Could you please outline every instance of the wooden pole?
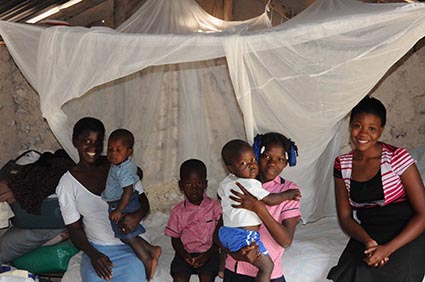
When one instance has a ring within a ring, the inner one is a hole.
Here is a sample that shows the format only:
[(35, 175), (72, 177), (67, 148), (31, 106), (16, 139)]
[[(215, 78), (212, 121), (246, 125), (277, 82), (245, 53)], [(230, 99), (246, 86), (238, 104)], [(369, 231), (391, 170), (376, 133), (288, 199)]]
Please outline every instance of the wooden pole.
[(224, 9), (223, 7), (224, 13), (224, 20), (227, 21), (232, 21), (233, 17), (233, 0), (224, 0)]
[[(270, 7), (277, 13), (282, 17), (287, 20), (289, 19), (288, 16), (289, 16), (288, 12), (284, 6), (283, 4), (279, 3), (279, 1), (275, 0), (271, 0)], [(262, 0), (263, 3), (266, 4), (268, 3), (268, 0)]]

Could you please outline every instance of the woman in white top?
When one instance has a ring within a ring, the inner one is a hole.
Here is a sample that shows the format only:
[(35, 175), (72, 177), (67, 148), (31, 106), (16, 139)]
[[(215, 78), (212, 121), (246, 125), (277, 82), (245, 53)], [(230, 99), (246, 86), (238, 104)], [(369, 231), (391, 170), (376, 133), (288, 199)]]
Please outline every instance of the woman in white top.
[[(129, 246), (123, 243), (114, 236), (108, 215), (108, 205), (100, 196), (104, 189), (110, 164), (105, 157), (101, 155), (103, 145), (105, 130), (102, 122), (94, 118), (87, 117), (81, 119), (75, 124), (73, 132), (73, 143), (79, 154), (79, 162), (75, 167), (63, 175), (56, 190), (59, 200), (62, 215), (71, 239), (75, 246), (84, 252), (81, 263), (81, 274), (83, 282), (103, 281), (103, 280), (140, 282), (146, 280), (144, 265), (137, 257)], [(133, 231), (136, 226), (147, 214), (149, 210), (149, 203), (139, 182), (136, 188), (140, 193), (139, 200), (141, 204), (140, 210), (135, 213), (126, 215), (120, 224), (121, 231), (125, 233)]]

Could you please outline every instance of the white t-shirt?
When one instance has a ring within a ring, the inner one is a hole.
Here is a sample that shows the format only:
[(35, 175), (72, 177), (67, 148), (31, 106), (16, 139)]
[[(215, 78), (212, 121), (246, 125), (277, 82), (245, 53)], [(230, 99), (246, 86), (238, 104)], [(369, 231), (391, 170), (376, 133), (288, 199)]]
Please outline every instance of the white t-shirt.
[[(83, 218), (84, 230), (89, 241), (96, 244), (103, 245), (118, 245), (123, 244), (119, 239), (114, 236), (109, 218), (107, 202), (102, 199), (101, 196), (96, 195), (89, 191), (76, 179), (75, 179), (68, 170), (61, 178), (56, 190), (63, 219), (66, 225), (71, 224), (79, 220), (82, 215)], [(140, 193), (143, 193), (143, 188), (140, 181), (135, 185), (135, 189)]]
[(240, 208), (234, 208), (230, 205), (234, 204), (238, 205), (239, 203), (230, 199), (229, 196), (235, 196), (230, 190), (232, 189), (236, 191), (241, 192), (240, 188), (234, 183), (238, 182), (241, 184), (254, 196), (261, 201), (265, 197), (271, 193), (263, 188), (261, 182), (255, 179), (239, 178), (232, 174), (229, 174), (224, 180), (220, 182), (218, 190), (218, 194), (221, 199), (221, 204), (223, 211), (223, 225), (229, 227), (237, 227), (252, 226), (261, 224), (260, 218), (253, 212), (246, 209)]

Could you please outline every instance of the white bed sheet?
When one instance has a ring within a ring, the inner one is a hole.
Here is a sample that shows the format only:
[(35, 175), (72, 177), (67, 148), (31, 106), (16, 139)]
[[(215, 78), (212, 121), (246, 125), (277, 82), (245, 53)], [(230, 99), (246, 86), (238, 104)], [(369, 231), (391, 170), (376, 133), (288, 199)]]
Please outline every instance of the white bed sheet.
[[(336, 217), (327, 217), (311, 223), (298, 225), (293, 243), (286, 251), (283, 257), (283, 265), (285, 276), (287, 282), (323, 282), (327, 281), (326, 276), (330, 268), (336, 264), (340, 255), (348, 241), (348, 237), (340, 230)], [(144, 224), (150, 237), (152, 243), (162, 247), (162, 253), (156, 273), (154, 278), (154, 282), (172, 282), (172, 278), (169, 273), (170, 264), (174, 254), (171, 244), (170, 238), (164, 235), (164, 229), (168, 219), (168, 215), (160, 212), (156, 212), (148, 217)], [(79, 271), (79, 266), (81, 255), (80, 253), (71, 259), (68, 270), (63, 277), (62, 282), (81, 282)], [(190, 282), (199, 282), (197, 276), (192, 276)], [(223, 280), (217, 277), (215, 282), (220, 282)]]
[[(293, 244), (289, 247), (284, 255), (283, 264), (286, 280), (289, 282), (311, 282), (328, 281), (325, 277), (330, 267), (335, 265), (348, 239), (339, 228), (337, 221), (335, 217), (328, 217), (312, 223), (298, 225)], [(168, 219), (168, 214), (157, 212), (149, 216), (144, 224), (151, 242), (162, 247), (162, 253), (154, 280), (156, 282), (171, 282), (172, 279), (169, 273), (170, 264), (174, 254), (170, 238), (164, 235), (164, 229)], [(79, 274), (80, 253), (70, 261), (69, 269), (61, 281), (66, 282), (77, 282), (81, 281)], [(196, 276), (192, 276), (191, 282), (199, 281)], [(222, 281), (219, 277), (216, 281)]]

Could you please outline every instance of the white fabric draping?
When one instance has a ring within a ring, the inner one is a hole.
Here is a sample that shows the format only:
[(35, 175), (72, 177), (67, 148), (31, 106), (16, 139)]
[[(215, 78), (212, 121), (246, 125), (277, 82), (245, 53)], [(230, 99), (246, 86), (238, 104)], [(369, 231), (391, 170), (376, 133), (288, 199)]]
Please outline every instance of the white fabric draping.
[(78, 118), (89, 114), (101, 118), (107, 126), (108, 132), (117, 127), (127, 127), (136, 134), (135, 160), (143, 165), (146, 185), (177, 178), (179, 164), (190, 156), (202, 159), (207, 163), (211, 189), (225, 174), (220, 159), (220, 148), (227, 141), (235, 137), (251, 140), (257, 132), (278, 131), (295, 140), (300, 150), (298, 166), (285, 169), (284, 175), (301, 185), (303, 194), (302, 209), (305, 222), (334, 213), (332, 174), (333, 160), (339, 149), (338, 131), (342, 119), (357, 102), (368, 93), (391, 66), (425, 35), (425, 4), (368, 4), (350, 0), (318, 0), (301, 14), (278, 26), (270, 28), (264, 19), (265, 14), (255, 19), (230, 25), (206, 14), (191, 0), (150, 0), (132, 17), (117, 30), (102, 28), (54, 27), (46, 29), (20, 24), (0, 22), (0, 32), (14, 59), (28, 80), (40, 95), (41, 109), (53, 132), (66, 150), (76, 158), (71, 142), (71, 127)]

